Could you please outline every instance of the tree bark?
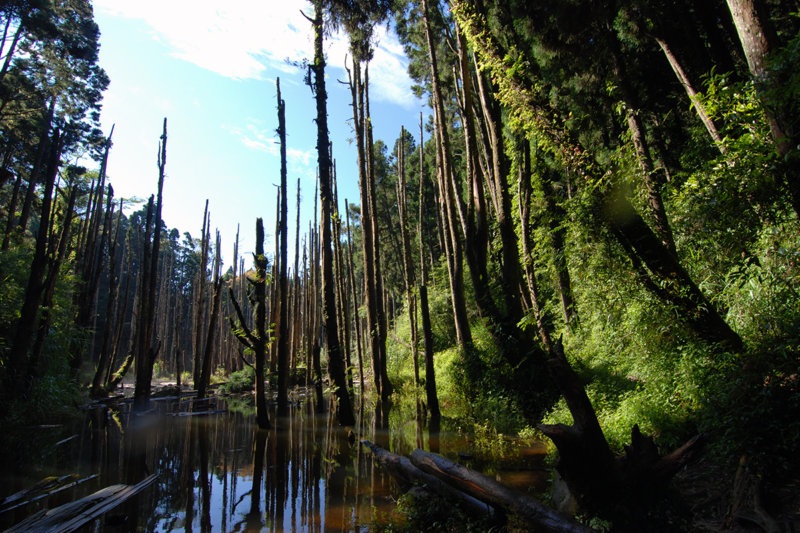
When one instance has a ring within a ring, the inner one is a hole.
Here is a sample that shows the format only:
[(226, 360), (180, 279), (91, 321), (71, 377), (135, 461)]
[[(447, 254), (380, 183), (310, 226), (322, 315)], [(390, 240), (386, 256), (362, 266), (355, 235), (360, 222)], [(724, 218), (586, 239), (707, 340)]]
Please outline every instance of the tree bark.
[(61, 142), (61, 132), (56, 128), (49, 143), (50, 148), (45, 179), (45, 188), (43, 194), (40, 225), (37, 236), (23, 303), (8, 357), (9, 364), (6, 391), (19, 392), (27, 383), (27, 379), (23, 379), (28, 368), (28, 353), (30, 348), (43, 295), (44, 286), (43, 282), (47, 263), (47, 249), (50, 230), (49, 226), (53, 192), (60, 162)]
[(341, 425), (353, 425), (355, 421), (345, 375), (345, 368), (338, 336), (334, 292), (333, 268), (331, 242), (332, 201), (331, 180), (331, 166), (328, 153), (327, 98), (325, 83), (325, 61), (323, 51), (323, 25), (321, 0), (315, 0), (315, 15), (313, 23), (315, 32), (313, 72), (317, 114), (317, 148), (320, 183), (321, 218), (320, 222), (321, 234), (322, 288), (328, 369), (336, 399), (337, 417)]
[[(451, 295), (457, 339), (460, 346), (469, 351), (472, 346), (472, 338), (464, 296), (461, 240), (456, 225), (456, 192), (453, 188), (450, 148), (439, 81), (438, 67), (429, 16), (428, 0), (423, 0), (423, 12), (431, 73), (437, 152), (437, 178), (438, 178), (444, 237), (451, 291)], [(460, 217), (462, 230), (466, 233), (466, 216)]]
[(798, 154), (798, 137), (797, 130), (794, 126), (796, 119), (782, 102), (770, 102), (765, 99), (762, 91), (776, 88), (777, 82), (769, 67), (769, 55), (778, 48), (777, 36), (770, 23), (765, 4), (760, 0), (726, 0), (737, 30), (750, 72), (761, 95), (764, 110), (778, 153), (785, 162), (783, 176), (790, 194), (790, 200), (795, 211), (800, 217), (800, 154)]
[(280, 207), (279, 214), (280, 240), (278, 282), (278, 292), (276, 300), (280, 310), (276, 317), (277, 327), (278, 393), (278, 416), (288, 415), (289, 330), (289, 304), (287, 274), (288, 211), (287, 194), (286, 137), (285, 103), (281, 96), (279, 77), (276, 81), (278, 114), (278, 133), (280, 141), (281, 178), (280, 193)]
[[(142, 264), (145, 274), (142, 285), (140, 308), (143, 313), (139, 316), (141, 327), (138, 349), (135, 356), (136, 360), (136, 378), (134, 396), (134, 408), (138, 410), (145, 410), (149, 404), (153, 365), (159, 349), (160, 341), (156, 342), (153, 336), (155, 317), (155, 296), (158, 279), (158, 266), (160, 247), (162, 203), (163, 186), (165, 175), (167, 135), (167, 118), (163, 123), (163, 131), (157, 159), (159, 171), (157, 198), (155, 206), (155, 216), (153, 222), (152, 252), (150, 254), (150, 242), (145, 242), (145, 257)], [(149, 219), (146, 233), (149, 233)]]
[(529, 527), (534, 527), (536, 531), (555, 533), (589, 533), (595, 530), (581, 524), (566, 516), (528, 497), (519, 491), (505, 486), (490, 478), (436, 454), (417, 449), (410, 454), (411, 462), (422, 470), (444, 481), (448, 484), (480, 500), (505, 509), (522, 518)]
[(424, 146), (422, 113), (420, 113), (419, 168), (419, 202), (418, 233), (420, 260), (419, 292), (420, 302), (420, 312), (422, 325), (425, 366), (425, 384), (427, 405), (431, 416), (432, 425), (437, 426), (441, 417), (436, 385), (434, 361), (433, 338), (427, 291), (427, 273), (425, 253), (423, 216), (424, 210), (424, 185), (425, 179), (423, 153)]

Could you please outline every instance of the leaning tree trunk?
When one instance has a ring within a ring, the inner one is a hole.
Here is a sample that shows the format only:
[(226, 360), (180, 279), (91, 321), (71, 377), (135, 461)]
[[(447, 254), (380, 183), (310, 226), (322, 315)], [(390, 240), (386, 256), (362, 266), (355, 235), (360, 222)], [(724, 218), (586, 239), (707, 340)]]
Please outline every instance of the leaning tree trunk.
[(612, 453), (604, 436), (595, 412), (579, 378), (568, 364), (560, 340), (554, 344), (548, 361), (549, 367), (573, 417), (573, 424), (538, 425), (539, 429), (554, 442), (559, 451), (557, 469), (582, 507), (592, 513), (609, 518), (622, 530), (648, 530), (647, 511), (662, 498), (668, 481), (684, 466), (698, 456), (704, 443), (704, 437), (700, 434), (666, 456), (660, 456), (652, 438), (643, 436), (635, 424), (631, 430), (631, 445), (626, 447), (624, 456), (618, 458)]
[(27, 382), (28, 354), (30, 348), (43, 295), (44, 286), (43, 282), (47, 264), (47, 249), (50, 230), (49, 226), (53, 192), (60, 162), (61, 140), (60, 130), (56, 129), (53, 134), (50, 143), (51, 150), (49, 156), (46, 173), (41, 212), (41, 222), (36, 241), (23, 303), (8, 357), (9, 367), (7, 375), (9, 380), (5, 390), (19, 392)]

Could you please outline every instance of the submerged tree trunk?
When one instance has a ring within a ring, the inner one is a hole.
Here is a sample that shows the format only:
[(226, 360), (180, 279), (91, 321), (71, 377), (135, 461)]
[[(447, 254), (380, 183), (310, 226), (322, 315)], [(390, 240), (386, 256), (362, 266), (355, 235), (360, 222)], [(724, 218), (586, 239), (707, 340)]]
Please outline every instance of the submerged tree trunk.
[(321, 0), (315, 0), (315, 16), (313, 22), (315, 34), (314, 47), (314, 64), (312, 68), (314, 75), (314, 88), (317, 112), (317, 148), (320, 182), (321, 218), (320, 222), (321, 234), (322, 289), (324, 316), (324, 327), (326, 335), (326, 349), (328, 361), (328, 369), (336, 399), (337, 417), (341, 425), (353, 425), (355, 421), (351, 402), (346, 383), (345, 368), (338, 336), (334, 293), (333, 262), (331, 243), (332, 202), (331, 179), (331, 166), (328, 153), (327, 98), (325, 83), (325, 61), (323, 51), (323, 25)]
[(235, 335), (242, 344), (253, 351), (255, 366), (255, 384), (256, 418), (259, 429), (270, 429), (270, 424), (266, 401), (265, 384), (266, 348), (268, 339), (266, 317), (267, 300), (266, 295), (267, 267), (267, 259), (264, 253), (264, 235), (263, 222), (261, 218), (256, 219), (256, 242), (254, 259), (255, 269), (254, 279), (247, 279), (253, 286), (254, 324), (253, 331), (248, 327), (243, 313), (232, 290), (230, 294), (238, 320), (238, 324), (231, 323)]
[(148, 215), (144, 258), (142, 262), (143, 274), (140, 293), (140, 306), (138, 344), (135, 351), (136, 367), (136, 378), (134, 396), (134, 408), (142, 411), (148, 407), (149, 403), (153, 366), (160, 347), (160, 341), (156, 342), (153, 338), (153, 334), (155, 323), (155, 299), (158, 280), (158, 266), (160, 247), (162, 203), (162, 193), (165, 174), (167, 135), (167, 120), (165, 117), (158, 155), (159, 176), (155, 214), (153, 222), (152, 249), (149, 241), (150, 221)]
[(281, 97), (280, 82), (277, 78), (278, 133), (280, 141), (280, 169), (281, 181), (280, 190), (279, 229), (280, 233), (279, 244), (279, 269), (277, 273), (277, 295), (276, 300), (279, 312), (275, 318), (277, 329), (278, 403), (277, 416), (284, 416), (288, 414), (289, 330), (288, 326), (289, 312), (289, 304), (287, 274), (287, 244), (288, 221), (286, 150), (285, 103)]
[(220, 279), (221, 259), (221, 245), (219, 232), (217, 232), (216, 239), (215, 254), (213, 266), (213, 276), (212, 281), (213, 297), (210, 317), (208, 325), (199, 381), (196, 385), (197, 397), (199, 399), (205, 398), (210, 383), (210, 379), (215, 350), (214, 342), (221, 303), (221, 296), (223, 280)]

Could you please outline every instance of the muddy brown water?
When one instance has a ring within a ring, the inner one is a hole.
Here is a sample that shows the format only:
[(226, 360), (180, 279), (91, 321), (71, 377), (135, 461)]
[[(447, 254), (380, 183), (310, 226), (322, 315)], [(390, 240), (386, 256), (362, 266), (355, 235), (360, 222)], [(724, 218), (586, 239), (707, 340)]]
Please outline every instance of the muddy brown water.
[[(277, 418), (272, 405), (271, 430), (257, 431), (250, 398), (213, 398), (199, 406), (190, 398), (154, 399), (150, 413), (133, 415), (128, 402), (91, 408), (78, 426), (22, 428), (0, 461), (0, 503), (6, 496), (31, 486), (44, 477), (71, 474), (99, 476), (53, 496), (0, 515), (0, 531), (37, 511), (72, 501), (113, 483), (135, 483), (152, 473), (159, 475), (155, 484), (86, 527), (85, 531), (189, 531), (350, 532), (369, 531), (372, 525), (385, 521), (402, 491), (357, 441), (367, 439), (398, 454), (407, 454), (418, 447), (458, 460), (507, 484), (535, 494), (546, 490), (549, 477), (541, 446), (516, 448), (504, 457), (492, 457), (478, 450), (470, 436), (458, 431), (433, 433), (397, 408), (376, 414), (374, 406), (360, 406), (356, 428), (339, 428), (331, 412), (316, 413), (312, 402), (301, 398), (292, 404), (289, 416)], [(197, 416), (186, 416), (191, 410), (209, 413)]]

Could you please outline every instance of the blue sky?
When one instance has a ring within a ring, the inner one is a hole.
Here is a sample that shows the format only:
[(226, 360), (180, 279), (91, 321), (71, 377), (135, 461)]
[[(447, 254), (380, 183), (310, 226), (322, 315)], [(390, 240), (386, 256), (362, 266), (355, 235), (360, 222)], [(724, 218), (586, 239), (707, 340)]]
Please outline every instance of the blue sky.
[[(224, 268), (230, 267), (237, 223), (241, 224), (240, 251), (247, 254), (253, 250), (255, 218), (262, 216), (268, 233), (267, 249), (273, 251), (276, 189), (280, 168), (276, 130), (277, 124), (275, 77), (279, 76), (287, 113), (290, 245), (293, 250), (296, 183), (301, 178), (301, 240), (312, 217), (316, 161), (315, 107), (311, 91), (303, 83), (303, 73), (288, 63), (312, 56), (312, 31), (300, 12), (312, 13), (310, 4), (304, 0), (232, 0), (222, 3), (211, 0), (140, 0), (133, 2), (94, 0), (95, 18), (101, 30), (100, 62), (112, 81), (104, 97), (102, 120), (106, 133), (115, 123), (114, 144), (108, 163), (108, 173), (117, 197), (145, 199), (155, 192), (157, 183), (156, 152), (164, 116), (168, 118), (167, 177), (165, 182), (163, 219), (167, 225), (199, 237), (205, 200), (209, 199), (212, 223), (222, 234)], [(393, 31), (380, 28), (375, 59), (370, 67), (372, 111), (375, 137), (393, 145), (402, 125), (413, 132), (418, 131), (419, 111), (430, 112), (412, 94), (406, 59)], [(346, 40), (339, 36), (326, 41), (329, 126), (337, 164), (340, 204), (345, 199), (359, 204), (355, 145), (349, 141), (352, 137), (349, 89), (336, 81), (347, 79), (343, 67), (347, 50)]]

